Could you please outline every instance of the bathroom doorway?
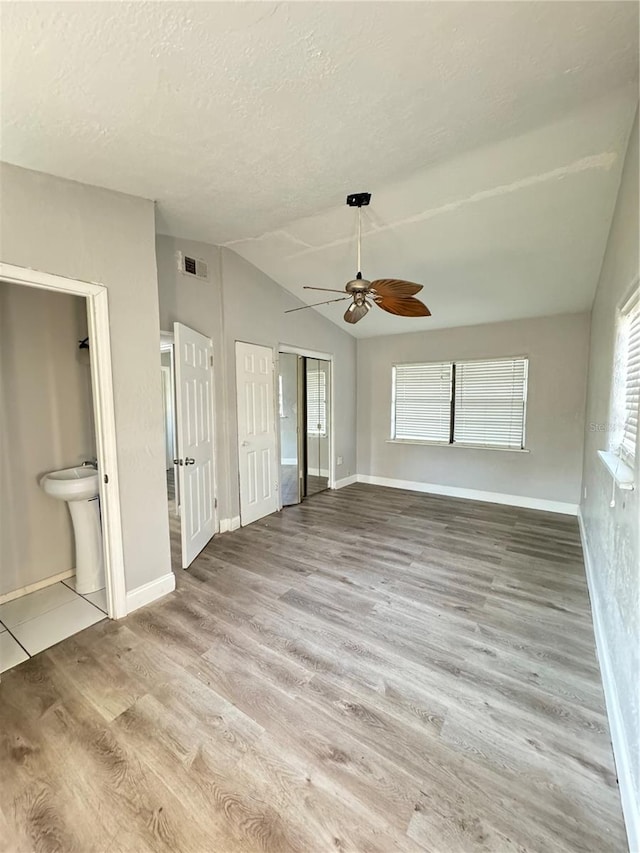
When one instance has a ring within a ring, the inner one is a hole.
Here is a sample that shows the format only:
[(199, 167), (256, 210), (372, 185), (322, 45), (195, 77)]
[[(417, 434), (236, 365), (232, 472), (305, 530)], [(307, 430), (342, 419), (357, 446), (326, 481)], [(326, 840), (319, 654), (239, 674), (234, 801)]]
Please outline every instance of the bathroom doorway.
[(118, 475), (116, 461), (107, 294), (105, 287), (0, 263), (0, 378), (1, 412), (0, 475), (1, 522), (0, 667), (5, 669), (102, 619), (125, 615), (126, 606), (122, 552)]
[(280, 427), (281, 498), (283, 507), (299, 503), (306, 498), (329, 488), (332, 482), (332, 431), (331, 394), (332, 358), (282, 347), (279, 354), (278, 399)]

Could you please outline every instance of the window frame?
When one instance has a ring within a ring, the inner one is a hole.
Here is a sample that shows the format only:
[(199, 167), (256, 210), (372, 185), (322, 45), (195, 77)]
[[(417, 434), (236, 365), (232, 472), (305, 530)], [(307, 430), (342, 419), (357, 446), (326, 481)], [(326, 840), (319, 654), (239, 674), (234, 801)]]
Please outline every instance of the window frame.
[[(391, 431), (387, 443), (426, 445), (507, 452), (529, 453), (530, 449), (526, 447), (529, 382), (529, 368), (530, 358), (526, 353), (507, 356), (457, 359), (459, 360), (412, 362), (393, 362), (392, 367), (391, 396)], [(495, 444), (480, 444), (468, 442), (454, 441), (455, 423), (456, 365), (461, 363), (513, 361), (524, 360), (523, 407), (522, 436), (521, 447)], [(440, 365), (449, 364), (451, 368), (449, 439), (446, 441), (429, 439), (401, 438), (395, 437), (395, 409), (397, 368), (410, 365)]]

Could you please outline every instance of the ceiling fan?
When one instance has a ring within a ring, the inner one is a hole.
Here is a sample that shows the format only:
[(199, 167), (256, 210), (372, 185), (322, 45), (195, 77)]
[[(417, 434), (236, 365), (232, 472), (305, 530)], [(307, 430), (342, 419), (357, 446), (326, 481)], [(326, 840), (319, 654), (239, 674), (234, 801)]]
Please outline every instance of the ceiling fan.
[(369, 205), (371, 193), (355, 193), (347, 196), (346, 204), (351, 207), (358, 207), (357, 263), (358, 271), (355, 278), (346, 283), (344, 291), (339, 290), (307, 286), (303, 288), (327, 292), (340, 293), (347, 292), (346, 296), (288, 310), (287, 313), (350, 299), (351, 303), (344, 314), (344, 319), (347, 323), (355, 324), (367, 314), (373, 304), (392, 314), (407, 317), (424, 317), (431, 316), (431, 312), (415, 295), (423, 289), (422, 285), (402, 280), (385, 278), (372, 281), (363, 279), (361, 271), (361, 207)]

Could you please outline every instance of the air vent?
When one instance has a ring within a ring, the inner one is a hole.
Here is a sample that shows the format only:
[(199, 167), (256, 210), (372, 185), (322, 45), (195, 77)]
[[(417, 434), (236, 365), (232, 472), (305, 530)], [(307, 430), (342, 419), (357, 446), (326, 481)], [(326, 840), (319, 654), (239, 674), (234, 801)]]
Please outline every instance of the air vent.
[(184, 274), (204, 279), (208, 279), (208, 266), (206, 262), (200, 259), (185, 255), (181, 252), (177, 252), (178, 265), (178, 269)]

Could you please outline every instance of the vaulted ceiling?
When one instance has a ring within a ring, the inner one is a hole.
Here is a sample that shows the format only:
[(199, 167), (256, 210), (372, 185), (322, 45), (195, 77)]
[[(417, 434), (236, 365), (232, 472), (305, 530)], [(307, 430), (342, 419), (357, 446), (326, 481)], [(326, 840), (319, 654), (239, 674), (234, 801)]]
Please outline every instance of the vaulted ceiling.
[(627, 138), (637, 104), (638, 6), (635, 2), (475, 2), (19, 3), (2, 3), (2, 159), (19, 165), (157, 200), (160, 232), (229, 246), (307, 302), (316, 299), (302, 284), (339, 288), (355, 273), (355, 213), (343, 205), (347, 191), (372, 191), (372, 206), (366, 211), (363, 272), (369, 277), (396, 276), (422, 282), (432, 319), (399, 319), (376, 309), (354, 328), (343, 325), (340, 303), (319, 310), (353, 334), (381, 334), (589, 309), (593, 296), (616, 195)]

